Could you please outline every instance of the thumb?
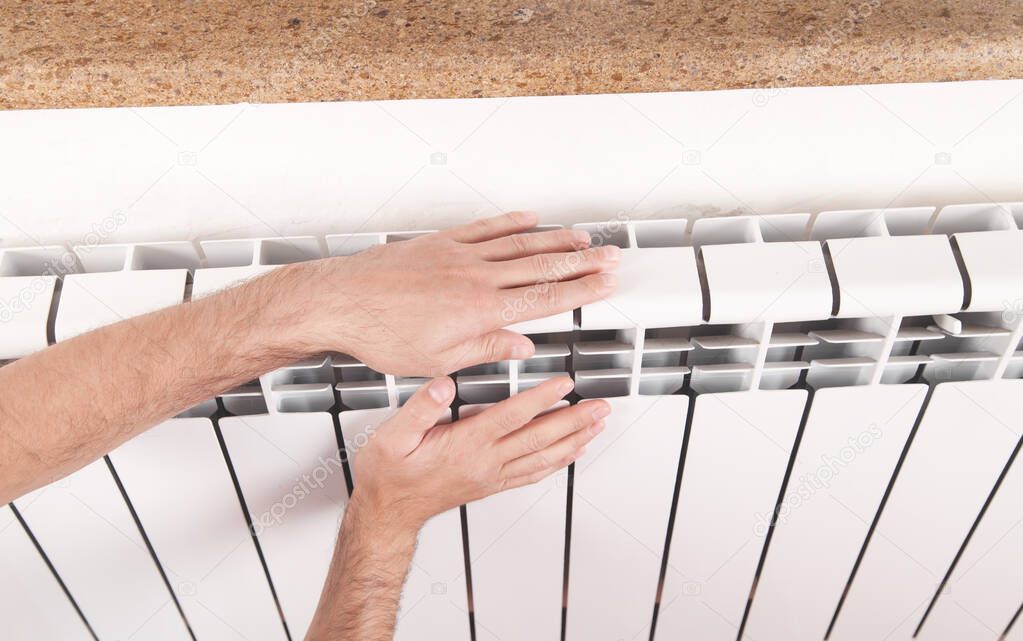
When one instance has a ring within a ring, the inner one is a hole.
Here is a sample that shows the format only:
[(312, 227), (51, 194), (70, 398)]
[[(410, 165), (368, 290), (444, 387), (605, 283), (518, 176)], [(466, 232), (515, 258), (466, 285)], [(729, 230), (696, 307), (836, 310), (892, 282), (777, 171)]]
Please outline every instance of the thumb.
[(535, 353), (535, 348), (532, 342), (524, 336), (510, 330), (500, 329), (470, 339), (446, 351), (446, 371), (453, 371), (481, 364), (509, 360), (522, 360), (530, 358)]
[(403, 451), (410, 452), (418, 446), (428, 431), (436, 425), (446, 414), (455, 394), (455, 383), (449, 378), (445, 376), (433, 379), (418, 389), (399, 410), (391, 422), (396, 428), (394, 436)]

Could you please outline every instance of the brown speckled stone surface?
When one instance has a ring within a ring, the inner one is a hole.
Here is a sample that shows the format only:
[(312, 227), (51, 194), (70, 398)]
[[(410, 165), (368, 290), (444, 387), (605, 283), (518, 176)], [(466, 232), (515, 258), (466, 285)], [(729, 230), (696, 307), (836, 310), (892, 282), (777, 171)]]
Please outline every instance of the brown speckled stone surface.
[(1023, 77), (1023, 0), (952, 0), (758, 1), (579, 0), (460, 2), (399, 0), (197, 1), (79, 0), (21, 1), (0, 2), (0, 108), (24, 108), (350, 100), (426, 97), (461, 97), (655, 91)]

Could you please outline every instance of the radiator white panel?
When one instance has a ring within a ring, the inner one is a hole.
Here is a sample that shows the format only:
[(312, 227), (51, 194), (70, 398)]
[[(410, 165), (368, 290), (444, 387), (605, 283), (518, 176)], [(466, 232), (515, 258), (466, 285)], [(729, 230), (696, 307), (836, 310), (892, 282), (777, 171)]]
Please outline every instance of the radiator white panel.
[(838, 297), (839, 303), (838, 317), (878, 317), (890, 314), (912, 315), (957, 311), (963, 302), (963, 282), (947, 237), (940, 235), (926, 236), (914, 236), (851, 238), (832, 239), (827, 242), (839, 287)]
[(556, 640), (560, 638), (562, 605), (567, 479), (567, 469), (560, 471), (537, 484), (505, 492), (467, 506), (476, 636), (481, 641), (504, 641), (508, 639)]
[(563, 313), (541, 318), (515, 323), (507, 327), (508, 330), (524, 334), (570, 332), (573, 328), (573, 312), (569, 311)]
[(57, 278), (55, 276), (22, 276), (18, 277), (0, 277), (0, 358), (6, 359), (23, 357), (47, 346), (47, 324)]
[(896, 483), (831, 636), (832, 641), (909, 640), (925, 609), (1018, 440), (1023, 399), (1023, 379), (940, 383), (935, 389)]
[(61, 341), (96, 328), (178, 303), (183, 300), (188, 272), (184, 269), (110, 272), (79, 274), (70, 274), (65, 276), (55, 323), (55, 339)]
[(825, 388), (815, 392), (792, 472), (744, 633), (751, 640), (818, 641), (823, 639), (856, 558), (926, 394), (926, 384), (902, 384)]
[[(456, 508), (432, 518), (421, 530), (417, 547), (402, 594), (394, 639), (398, 641), (432, 641), (439, 638), (448, 641), (469, 641), (470, 637), (460, 516)], [(381, 424), (397, 412), (393, 407), (376, 409), (344, 411), (339, 416), (347, 451), (353, 466), (353, 477), (356, 488), (358, 483), (358, 452), (373, 436)]]
[(131, 500), (178, 597), (197, 638), (239, 641), (281, 641), (285, 639), (284, 631), (263, 572), (211, 422), (205, 418), (179, 418), (169, 420), (126, 443), (110, 454)]
[(698, 395), (695, 401), (668, 564), (655, 637), (660, 641), (683, 639), (735, 641), (771, 518), (807, 398), (806, 390), (775, 390)]
[(87, 641), (93, 639), (54, 577), (7, 505), (0, 508), (0, 568), (3, 578), (0, 582), (0, 627), (7, 639), (32, 639), (36, 641)]
[(644, 327), (666, 327), (702, 323), (703, 304), (695, 253), (691, 247), (661, 247), (663, 248), (623, 249), (621, 261), (615, 272), (618, 283), (616, 290), (605, 299), (581, 307), (581, 328), (585, 330), (626, 328), (635, 326)]
[(332, 557), (340, 518), (347, 501), (347, 492), (332, 419), (328, 413), (305, 413), (225, 417), (220, 420), (221, 429), (285, 616), (293, 639), (303, 639), (311, 622)]
[(669, 396), (632, 396), (606, 399), (613, 408), (604, 432), (589, 445), (587, 453), (576, 462), (573, 485), (572, 529), (566, 627), (566, 641), (646, 638), (649, 633), (689, 399), (683, 395)]
[(955, 236), (971, 286), (969, 310), (992, 310), (1003, 311), (1008, 304), (1013, 310), (1023, 295), (1023, 235), (1016, 230), (1008, 231), (998, 231), (957, 233)]
[[(561, 624), (567, 489), (567, 467), (536, 484), (493, 495), (466, 505), (473, 587), (474, 617), (478, 641), (503, 641), (513, 639), (526, 639), (538, 641), (556, 641), (560, 638)], [(460, 418), (473, 415), (482, 406), (462, 406)]]
[(102, 458), (57, 482), (39, 489), (15, 501), (16, 506), (100, 638), (126, 638), (137, 632), (145, 638), (183, 641), (188, 638), (186, 629), (129, 512), (105, 462)]
[(194, 301), (223, 289), (232, 287), (271, 271), (275, 267), (254, 265), (246, 266), (199, 269), (195, 271), (191, 296)]
[(996, 639), (1015, 614), (1023, 597), (1023, 518), (1020, 512), (1023, 505), (1023, 461), (1018, 455), (970, 541), (917, 638), (923, 641), (958, 641), (964, 639)]
[(832, 294), (830, 282), (820, 243), (814, 242), (792, 242), (770, 243), (755, 242), (704, 246), (701, 250), (705, 266), (710, 294), (710, 323), (730, 323), (818, 319), (829, 317), (832, 306)]

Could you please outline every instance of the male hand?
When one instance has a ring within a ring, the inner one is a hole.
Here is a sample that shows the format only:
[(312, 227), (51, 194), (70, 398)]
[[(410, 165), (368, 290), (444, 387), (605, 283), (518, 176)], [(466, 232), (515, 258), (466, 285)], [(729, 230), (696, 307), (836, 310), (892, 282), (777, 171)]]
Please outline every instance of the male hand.
[(602, 431), (610, 406), (603, 400), (587, 401), (543, 414), (573, 389), (573, 380), (562, 375), (494, 405), (473, 416), (448, 424), (436, 424), (445, 414), (456, 392), (452, 379), (439, 377), (420, 388), (392, 418), (380, 426), (372, 439), (356, 453), (353, 460), (356, 486), (353, 502), (366, 519), (387, 522), (387, 528), (414, 532), (431, 516), (500, 491), (534, 483), (573, 462), (593, 438)]
[(267, 292), (281, 309), (283, 324), (297, 331), (301, 352), (310, 354), (334, 351), (350, 354), (377, 371), (398, 375), (438, 376), (480, 363), (531, 357), (534, 347), (525, 336), (501, 328), (517, 322), (548, 316), (597, 301), (613, 291), (616, 279), (607, 272), (616, 268), (622, 252), (615, 246), (591, 248), (587, 232), (567, 230), (523, 233), (538, 224), (536, 214), (517, 212), (471, 223), (415, 239), (374, 247), (355, 255), (289, 265), (266, 277), (275, 283)]

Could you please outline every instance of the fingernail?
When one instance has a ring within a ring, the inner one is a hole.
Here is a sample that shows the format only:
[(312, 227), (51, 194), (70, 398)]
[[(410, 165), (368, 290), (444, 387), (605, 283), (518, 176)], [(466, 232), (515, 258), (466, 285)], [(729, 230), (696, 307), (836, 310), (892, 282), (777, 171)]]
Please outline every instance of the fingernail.
[(594, 402), (595, 407), (593, 408), (592, 415), (595, 420), (601, 419), (607, 416), (611, 413), (610, 407), (606, 403), (600, 402)]
[(517, 344), (513, 347), (511, 354), (513, 360), (524, 360), (530, 358), (535, 352), (535, 348), (532, 343), (523, 343)]
[(574, 389), (574, 380), (568, 379), (559, 384), (557, 390), (561, 396), (566, 395)]
[(517, 212), (516, 217), (518, 222), (523, 225), (536, 225), (539, 219), (537, 213), (528, 211), (524, 211), (522, 212)]
[(613, 274), (605, 273), (600, 275), (601, 286), (601, 290), (611, 292), (617, 285), (617, 278)]
[(588, 428), (589, 432), (593, 437), (599, 434), (604, 430), (605, 426), (605, 421), (601, 420), (593, 424)]
[(622, 251), (618, 246), (612, 245), (608, 245), (600, 248), (600, 258), (605, 261), (612, 262), (616, 262), (620, 261), (622, 255)]
[(588, 232), (580, 230), (574, 230), (573, 235), (574, 240), (579, 246), (586, 247), (590, 245), (592, 240), (590, 235)]
[(453, 393), (453, 383), (450, 379), (445, 377), (436, 380), (431, 383), (428, 389), (428, 393), (436, 402), (441, 403), (445, 402), (450, 399)]

